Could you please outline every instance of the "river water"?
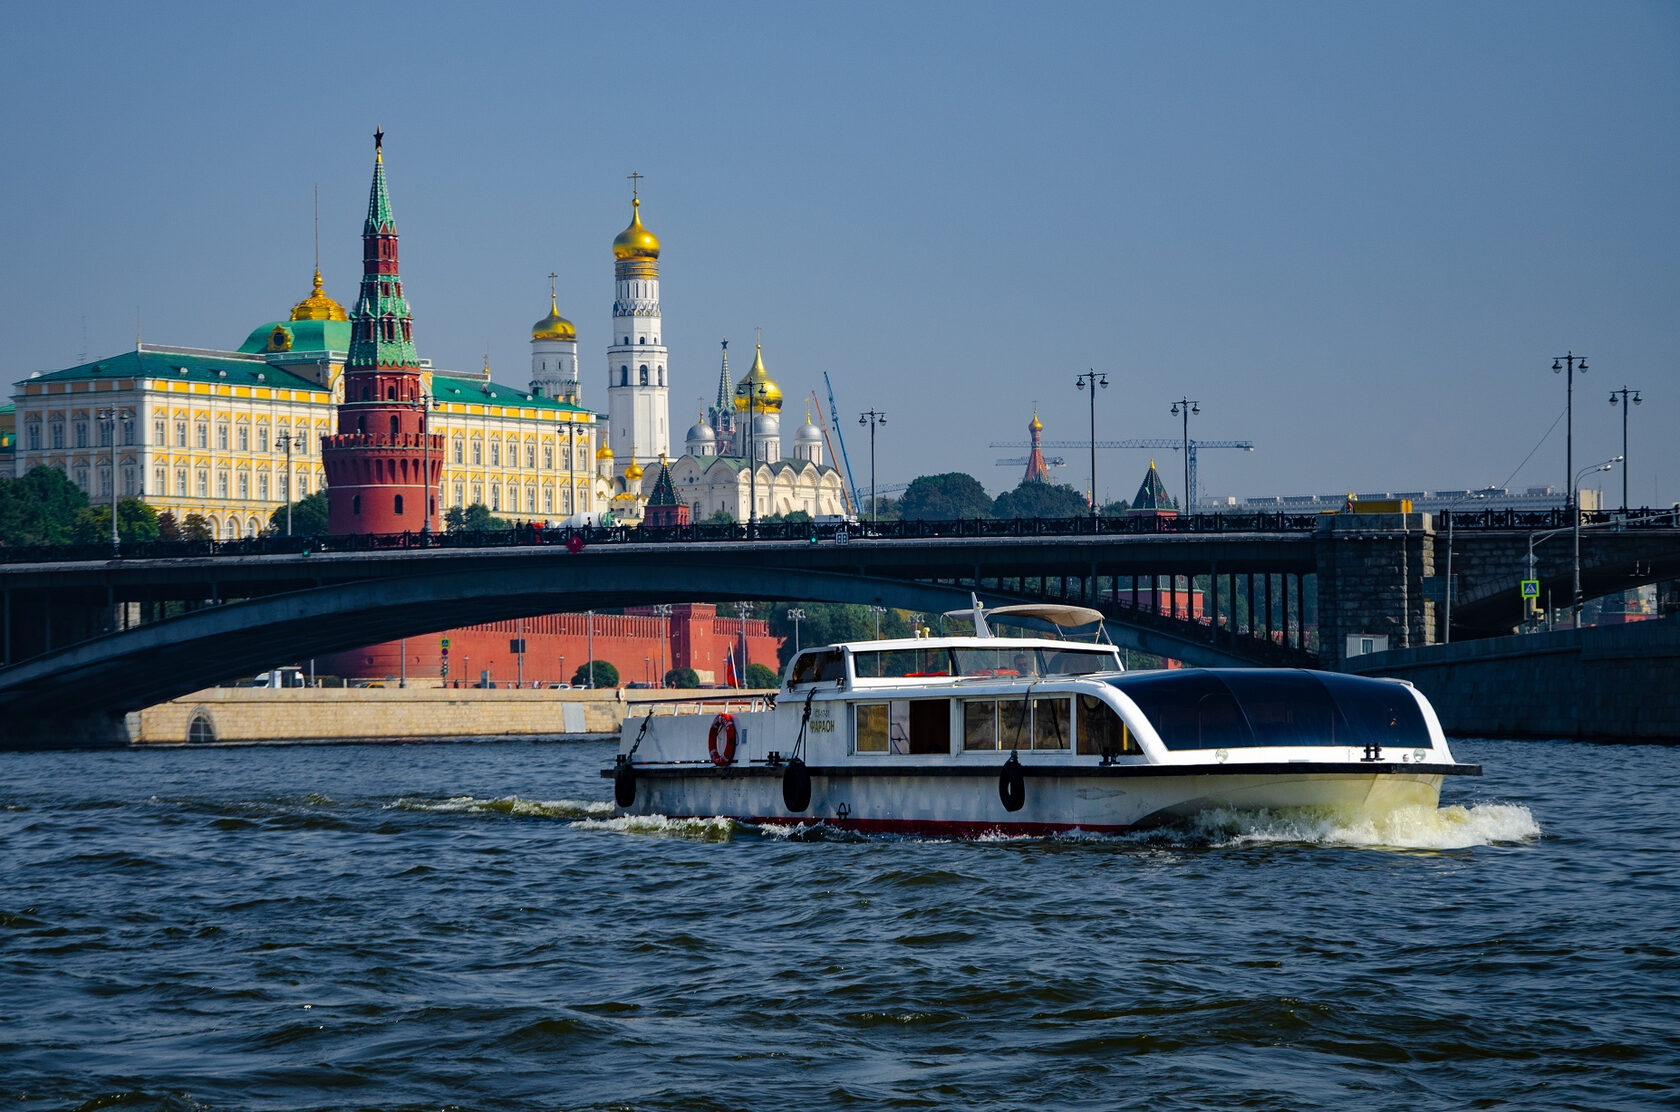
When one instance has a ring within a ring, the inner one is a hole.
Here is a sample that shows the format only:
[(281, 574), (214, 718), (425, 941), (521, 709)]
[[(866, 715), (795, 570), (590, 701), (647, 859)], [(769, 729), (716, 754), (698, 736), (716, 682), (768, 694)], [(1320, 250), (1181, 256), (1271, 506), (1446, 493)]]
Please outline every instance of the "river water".
[(0, 754), (0, 1099), (17, 1108), (226, 1109), (1043, 1109), (1672, 1109), (1680, 1086), (1680, 861), (1672, 814), (1680, 779), (1680, 749), (1461, 740), (1456, 754), (1487, 766), (1482, 780), (1449, 780), (1440, 812), (1378, 827), (1309, 816), (1229, 815), (1195, 828), (1126, 837), (953, 841), (758, 830), (717, 822), (612, 819), (606, 743), (303, 747)]

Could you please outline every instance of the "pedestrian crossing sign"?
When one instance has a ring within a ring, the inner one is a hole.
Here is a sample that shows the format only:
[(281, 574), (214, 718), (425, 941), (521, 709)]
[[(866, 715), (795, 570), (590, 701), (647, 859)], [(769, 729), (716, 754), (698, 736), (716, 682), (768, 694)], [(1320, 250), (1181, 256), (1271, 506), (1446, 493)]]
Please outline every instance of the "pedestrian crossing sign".
[(1539, 580), (1528, 579), (1521, 581), (1521, 597), (1528, 599), (1537, 599), (1539, 596)]

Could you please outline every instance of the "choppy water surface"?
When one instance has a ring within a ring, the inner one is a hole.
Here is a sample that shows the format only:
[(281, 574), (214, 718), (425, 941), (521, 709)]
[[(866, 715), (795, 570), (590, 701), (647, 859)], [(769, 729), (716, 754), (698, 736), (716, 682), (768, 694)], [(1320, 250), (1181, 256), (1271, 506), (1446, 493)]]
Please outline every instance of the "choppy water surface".
[(1223, 815), (1195, 828), (1140, 836), (951, 842), (611, 818), (607, 744), (495, 744), (0, 754), (0, 1097), (20, 1108), (227, 1109), (690, 1109), (891, 1108), (1408, 1109), (1673, 1107), (1680, 1078), (1680, 863), (1672, 820), (1680, 751), (1551, 743), (1458, 742), (1457, 753), (1488, 767), (1482, 781), (1449, 781), (1441, 811), (1372, 825), (1309, 815)]

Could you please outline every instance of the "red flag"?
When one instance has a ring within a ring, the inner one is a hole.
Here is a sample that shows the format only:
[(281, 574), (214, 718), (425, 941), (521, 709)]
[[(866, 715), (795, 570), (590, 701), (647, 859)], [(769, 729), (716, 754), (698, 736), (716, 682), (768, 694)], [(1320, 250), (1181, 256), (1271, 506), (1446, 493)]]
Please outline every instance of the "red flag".
[(726, 660), (725, 677), (726, 685), (733, 688), (741, 686), (734, 661), (732, 644), (726, 651)]

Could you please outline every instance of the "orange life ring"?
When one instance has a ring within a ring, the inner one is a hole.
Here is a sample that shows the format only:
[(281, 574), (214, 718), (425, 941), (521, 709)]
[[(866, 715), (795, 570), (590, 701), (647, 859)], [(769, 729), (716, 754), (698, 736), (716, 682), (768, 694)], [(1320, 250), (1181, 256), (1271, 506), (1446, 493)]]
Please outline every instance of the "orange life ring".
[[(736, 749), (737, 737), (737, 728), (733, 718), (728, 712), (717, 714), (711, 725), (708, 735), (708, 744), (710, 759), (715, 765), (722, 767), (730, 765), (733, 761)], [(721, 750), (719, 745), (720, 735), (723, 743)]]

